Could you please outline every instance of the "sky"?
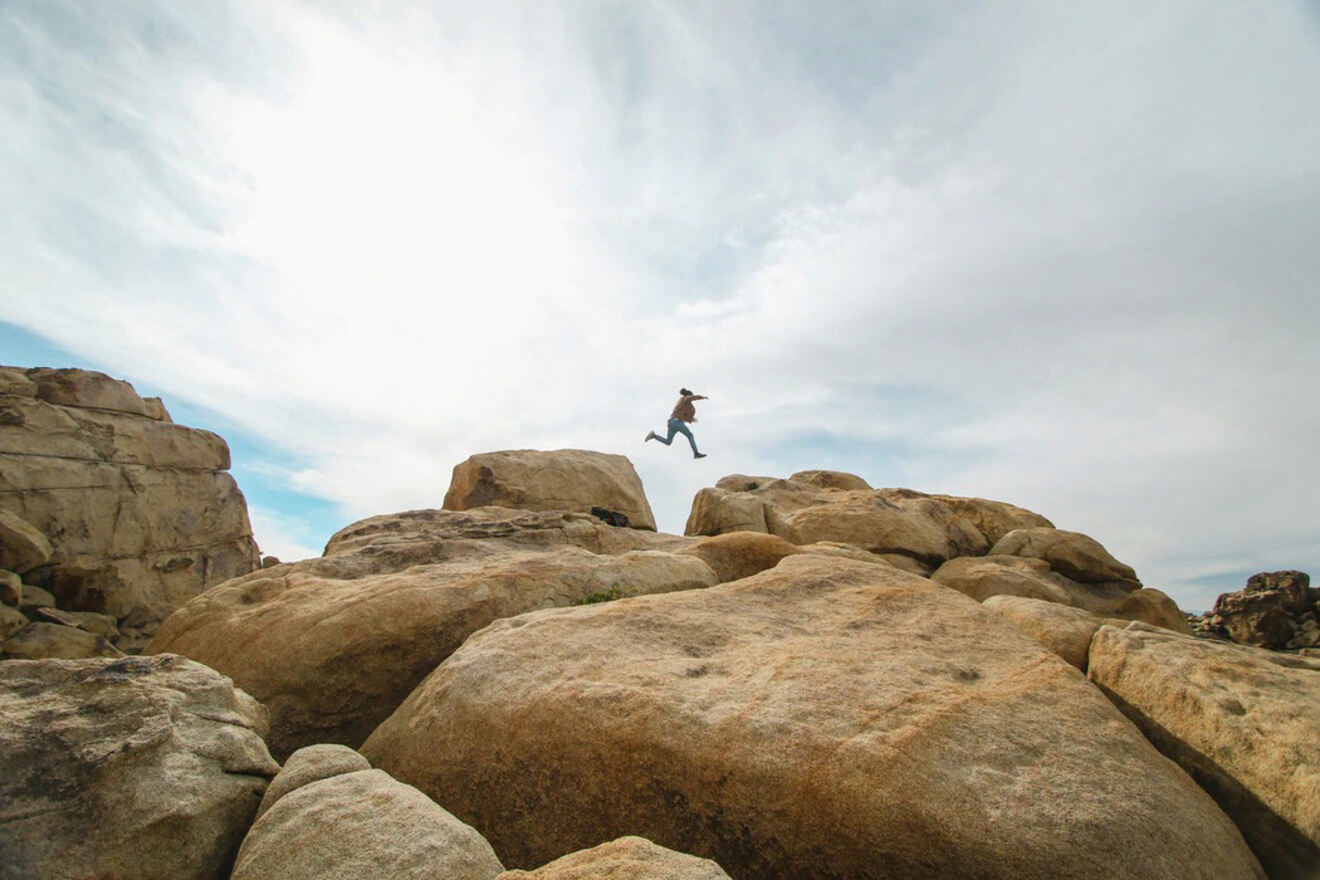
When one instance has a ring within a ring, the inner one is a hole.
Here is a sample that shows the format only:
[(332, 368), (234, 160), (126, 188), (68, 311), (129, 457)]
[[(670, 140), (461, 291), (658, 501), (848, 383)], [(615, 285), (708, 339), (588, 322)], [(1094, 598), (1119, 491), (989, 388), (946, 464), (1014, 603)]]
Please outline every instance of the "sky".
[[(681, 532), (695, 492), (729, 473), (780, 476), (811, 467), (855, 472), (874, 484), (1008, 500), (1093, 537), (1187, 610), (1201, 610), (1256, 571), (1299, 568), (1320, 577), (1320, 347), (1320, 7), (1311, 0), (1112, 2), (604, 2), (328, 2), (0, 0), (0, 364), (97, 368), (163, 398), (175, 419), (225, 436), (262, 551), (289, 560), (316, 555), (335, 530), (367, 515), (440, 506), (454, 465), (478, 451), (583, 448), (626, 454), (639, 471), (662, 531)], [(681, 385), (706, 395), (693, 430), (708, 459), (642, 440), (663, 425)]]

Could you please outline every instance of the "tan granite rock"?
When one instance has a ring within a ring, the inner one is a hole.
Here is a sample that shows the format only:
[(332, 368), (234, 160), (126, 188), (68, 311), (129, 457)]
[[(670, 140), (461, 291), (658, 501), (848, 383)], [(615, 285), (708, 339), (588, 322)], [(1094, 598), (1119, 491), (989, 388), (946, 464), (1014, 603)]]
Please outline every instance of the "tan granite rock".
[(602, 507), (625, 514), (633, 528), (655, 531), (655, 520), (641, 482), (631, 462), (625, 456), (585, 450), (511, 450), (474, 455), (454, 468), (453, 477), (443, 505), (445, 510), (466, 510), (479, 507), (494, 506), (536, 511), (560, 510), (589, 513), (593, 507)]
[(45, 559), (30, 569), (29, 580), (54, 592), (63, 611), (94, 611), (114, 616), (125, 632), (148, 633), (177, 606), (207, 587), (256, 568), (258, 557), (243, 497), (228, 472), (229, 454), (225, 442), (213, 433), (173, 424), (158, 399), (141, 399), (129, 384), (91, 371), (7, 368), (10, 381), (0, 384), (0, 517), (19, 516), (49, 543)]
[(1002, 616), (1021, 629), (1041, 644), (1081, 671), (1085, 671), (1092, 637), (1105, 620), (1084, 610), (1046, 600), (1001, 594), (988, 597), (983, 603), (984, 607)]
[(1081, 533), (1042, 527), (1016, 529), (1001, 537), (989, 551), (990, 555), (1007, 555), (1042, 559), (1049, 563), (1052, 570), (1075, 581), (1086, 583), (1124, 582), (1130, 585), (1129, 590), (1141, 587), (1132, 568), (1116, 560), (1099, 542)]
[(253, 824), (238, 853), (231, 880), (334, 880), (341, 878), (389, 877), (393, 880), (491, 880), (504, 870), (488, 843), (477, 833), (411, 786), (400, 783), (379, 770), (366, 769), (337, 775), (310, 783), (287, 793)]
[(8, 637), (0, 648), (0, 657), (7, 659), (36, 660), (54, 659), (71, 660), (104, 657), (122, 657), (123, 653), (113, 646), (106, 638), (78, 628), (47, 622), (31, 623)]
[(800, 552), (796, 546), (776, 536), (749, 532), (736, 532), (702, 539), (691, 547), (679, 552), (702, 559), (714, 572), (721, 583), (746, 577), (772, 567), (786, 556)]
[(621, 838), (592, 848), (567, 855), (537, 869), (529, 871), (515, 870), (501, 873), (496, 880), (729, 880), (729, 876), (715, 862), (667, 849), (640, 837), (631, 836)]
[(626, 834), (714, 860), (735, 877), (959, 877), (1261, 877), (1258, 864), (1227, 817), (1072, 668), (1006, 621), (958, 593), (887, 566), (798, 553), (758, 575), (716, 587), (580, 608), (552, 609), (498, 621), (472, 636), (411, 694), (361, 748), (372, 764), (418, 787), (485, 833), (506, 864), (527, 868)]
[(1179, 763), (1232, 817), (1272, 878), (1312, 879), (1320, 862), (1320, 663), (1257, 649), (1177, 635), (1139, 623), (1121, 629), (1107, 625), (1098, 631), (1090, 650), (1089, 675), (1168, 757)]
[[(582, 514), (501, 512), (508, 518), (492, 518), (489, 511), (431, 511), (381, 518), (344, 530), (332, 540), (325, 557), (263, 569), (213, 588), (182, 607), (164, 623), (145, 651), (181, 653), (221, 671), (263, 702), (272, 713), (271, 750), (279, 757), (318, 741), (358, 746), (418, 683), (472, 633), (495, 620), (538, 608), (572, 605), (592, 597), (627, 596), (711, 586), (718, 581), (713, 571), (698, 558), (653, 550), (622, 550), (623, 537), (640, 544), (665, 542), (651, 533), (613, 528)], [(617, 555), (591, 552), (577, 542), (620, 550)]]
[(257, 820), (287, 794), (310, 783), (342, 774), (371, 769), (369, 762), (359, 753), (348, 747), (336, 744), (317, 744), (299, 749), (290, 756), (267, 788), (256, 815)]
[(270, 777), (277, 771), (260, 737), (265, 715), (260, 706), (214, 671), (176, 656), (111, 660), (0, 662), (0, 754), (4, 755), (4, 772), (0, 774), (0, 878), (132, 878), (143, 880), (223, 880)]
[(27, 572), (49, 561), (53, 551), (50, 543), (40, 531), (20, 516), (8, 510), (0, 509), (0, 567), (19, 574)]

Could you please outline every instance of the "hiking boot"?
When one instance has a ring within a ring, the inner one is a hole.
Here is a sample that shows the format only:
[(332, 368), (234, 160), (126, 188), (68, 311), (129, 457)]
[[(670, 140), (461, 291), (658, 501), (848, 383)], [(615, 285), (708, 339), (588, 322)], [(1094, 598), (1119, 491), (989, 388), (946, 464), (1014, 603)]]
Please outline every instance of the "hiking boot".
[(657, 438), (657, 436), (654, 431), (650, 431), (646, 437), (644, 443)]
[(697, 459), (701, 459), (707, 457), (706, 454), (700, 453), (694, 453), (694, 458)]

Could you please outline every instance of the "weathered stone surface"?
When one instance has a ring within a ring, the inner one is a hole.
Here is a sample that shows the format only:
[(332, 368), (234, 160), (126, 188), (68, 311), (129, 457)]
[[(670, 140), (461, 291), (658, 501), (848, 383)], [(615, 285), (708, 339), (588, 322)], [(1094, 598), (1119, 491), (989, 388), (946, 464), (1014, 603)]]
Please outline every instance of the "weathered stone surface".
[(776, 536), (749, 532), (735, 532), (703, 539), (681, 552), (699, 558), (714, 571), (720, 582), (727, 582), (749, 576), (776, 565), (783, 557), (800, 552), (796, 546)]
[(999, 595), (1041, 600), (1067, 605), (1073, 604), (1069, 589), (1061, 577), (1052, 573), (1047, 562), (1043, 560), (1009, 556), (993, 557), (961, 557), (947, 561), (930, 575), (931, 579), (981, 602)]
[(22, 584), (20, 595), (20, 608), (27, 613), (31, 613), (37, 609), (56, 606), (56, 598), (48, 591), (29, 584)]
[(396, 781), (379, 770), (366, 769), (335, 776), (308, 784), (286, 794), (252, 826), (239, 851), (231, 880), (331, 880), (387, 876), (395, 880), (491, 880), (504, 870), (491, 848), (476, 830), (457, 819), (416, 789)]
[(1256, 861), (1224, 814), (1073, 669), (1001, 618), (955, 592), (886, 566), (799, 553), (758, 575), (714, 588), (580, 608), (542, 611), (496, 622), (473, 636), (417, 689), (362, 747), (371, 763), (422, 789), (483, 831), (506, 862), (526, 869), (619, 835), (640, 835), (668, 847), (714, 859), (735, 877), (939, 876), (1259, 877)]
[(49, 403), (72, 407), (117, 411), (146, 417), (151, 411), (128, 382), (113, 379), (99, 372), (76, 369), (33, 368), (27, 371), (27, 378), (36, 385), (36, 396)]
[(1003, 594), (987, 597), (983, 606), (1004, 617), (1044, 646), (1081, 671), (1085, 671), (1092, 637), (1105, 621), (1087, 611), (1051, 601)]
[(10, 662), (0, 664), (0, 754), (4, 754), (4, 772), (0, 774), (0, 876), (7, 880), (54, 877), (184, 880), (191, 878), (224, 879), (269, 778), (277, 770), (258, 734), (264, 721), (261, 707), (215, 672), (178, 656), (117, 660)]
[[(0, 646), (11, 636), (28, 626), (30, 620), (17, 609), (8, 605), (0, 605)], [(4, 650), (0, 647), (0, 651)]]
[(953, 508), (959, 516), (976, 527), (985, 537), (989, 545), (993, 545), (1009, 532), (1017, 529), (1038, 527), (1053, 528), (1053, 523), (1041, 515), (1009, 503), (974, 497), (965, 497), (938, 494), (930, 496)]
[(100, 657), (122, 657), (123, 653), (116, 648), (105, 638), (78, 628), (47, 622), (33, 622), (7, 638), (0, 649), (0, 657), (7, 659), (40, 660), (49, 659), (73, 660)]
[(1092, 609), (1098, 616), (1140, 621), (1186, 635), (1193, 635), (1193, 631), (1182, 612), (1171, 598), (1159, 590), (1148, 588), (1143, 588), (1114, 599), (1096, 604)]
[(307, 784), (342, 774), (371, 769), (370, 764), (361, 754), (350, 748), (336, 744), (317, 744), (299, 749), (291, 755), (267, 788), (256, 815), (258, 819), (285, 795)]
[(1273, 878), (1313, 878), (1320, 863), (1320, 664), (1297, 660), (1287, 667), (1267, 651), (1191, 638), (1133, 624), (1124, 630), (1109, 626), (1099, 629), (1091, 647), (1089, 675), (1164, 753), (1184, 767), (1232, 817)]
[(358, 746), (418, 683), (473, 632), (494, 620), (538, 608), (572, 605), (595, 595), (633, 595), (710, 586), (718, 581), (713, 571), (698, 558), (644, 549), (603, 556), (568, 542), (620, 541), (601, 532), (632, 535), (635, 542), (657, 542), (654, 534), (610, 527), (587, 515), (550, 513), (491, 519), (486, 511), (431, 512), (379, 518), (343, 531), (332, 540), (325, 557), (263, 569), (209, 590), (169, 617), (146, 650), (148, 654), (166, 651), (184, 654), (223, 672), (269, 707), (273, 721), (269, 745), (278, 758), (318, 741)]
[(501, 873), (496, 880), (632, 880), (729, 880), (729, 876), (715, 862), (664, 848), (640, 837), (629, 836), (564, 856), (533, 871), (514, 870)]
[(907, 489), (870, 489), (860, 478), (835, 472), (806, 470), (787, 480), (734, 474), (720, 479), (715, 486), (698, 491), (685, 530), (688, 535), (718, 535), (736, 531), (767, 532), (799, 545), (826, 542), (852, 544), (879, 555), (904, 555), (930, 569), (953, 557), (982, 555), (992, 546), (986, 532), (997, 536), (1008, 529), (1049, 523), (1044, 518), (1020, 508), (983, 499), (933, 496)]
[(990, 555), (1007, 555), (1043, 559), (1050, 564), (1051, 569), (1073, 580), (1085, 583), (1128, 582), (1131, 590), (1141, 587), (1134, 570), (1113, 558), (1105, 548), (1092, 538), (1080, 533), (1051, 528), (1037, 527), (1016, 529), (1004, 535), (989, 551)]
[(447, 510), (466, 510), (477, 507), (494, 506), (536, 511), (560, 510), (589, 513), (592, 507), (597, 506), (620, 512), (627, 516), (633, 528), (655, 531), (655, 521), (640, 480), (630, 461), (625, 456), (585, 450), (511, 450), (474, 455), (456, 466), (443, 506)]
[(49, 561), (53, 551), (50, 543), (42, 533), (30, 523), (11, 511), (0, 509), (0, 567), (21, 574), (29, 571)]
[[(206, 587), (253, 570), (259, 562), (243, 497), (227, 471), (230, 456), (224, 441), (213, 433), (172, 424), (160, 401), (140, 399), (129, 384), (89, 371), (8, 368), (11, 381), (0, 384), (0, 516), (21, 516), (49, 543), (45, 559), (28, 571), (27, 579), (54, 592), (63, 610), (103, 612), (116, 618), (124, 635), (121, 645), (135, 648), (165, 615)], [(20, 372), (28, 384), (16, 381)]]
[(860, 476), (844, 472), (825, 470), (805, 470), (793, 474), (788, 478), (793, 481), (803, 482), (825, 489), (857, 490), (866, 491), (873, 489), (869, 483)]
[(1310, 612), (1314, 620), (1314, 608), (1309, 589), (1310, 579), (1306, 572), (1290, 571), (1264, 572), (1251, 576), (1243, 590), (1222, 594), (1217, 598), (1212, 613), (1213, 627), (1236, 643), (1279, 650), (1288, 647), (1300, 628), (1302, 616)]
[(0, 570), (0, 604), (17, 607), (21, 604), (22, 584), (20, 577), (15, 573), (8, 571)]

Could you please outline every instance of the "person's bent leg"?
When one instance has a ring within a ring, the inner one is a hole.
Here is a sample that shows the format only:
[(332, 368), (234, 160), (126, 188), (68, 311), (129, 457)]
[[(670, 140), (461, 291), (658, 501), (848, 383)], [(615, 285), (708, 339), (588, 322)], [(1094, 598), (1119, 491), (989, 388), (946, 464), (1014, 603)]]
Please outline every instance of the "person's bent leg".
[(689, 442), (695, 457), (700, 455), (693, 434), (686, 424), (680, 421), (676, 420), (679, 423), (677, 429), (686, 436)]
[(673, 439), (677, 430), (676, 425), (682, 425), (681, 421), (677, 419), (670, 419), (667, 428), (668, 432), (666, 437), (662, 437), (656, 434), (655, 439), (667, 446), (671, 445)]

